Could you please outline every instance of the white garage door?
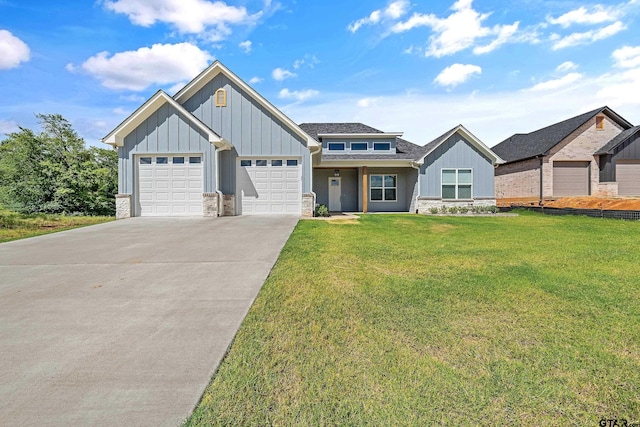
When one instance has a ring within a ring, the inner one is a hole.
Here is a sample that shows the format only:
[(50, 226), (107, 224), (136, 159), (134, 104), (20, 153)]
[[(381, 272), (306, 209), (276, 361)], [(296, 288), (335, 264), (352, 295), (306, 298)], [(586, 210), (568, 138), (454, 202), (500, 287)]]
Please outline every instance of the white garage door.
[(616, 180), (618, 183), (618, 195), (623, 196), (640, 196), (640, 161), (618, 161), (616, 165)]
[(239, 200), (238, 213), (242, 215), (271, 214), (292, 214), (299, 215), (301, 211), (301, 170), (300, 161), (296, 159), (239, 159), (237, 170), (237, 189), (236, 196)]
[(203, 177), (202, 156), (190, 154), (166, 155), (142, 156), (138, 157), (138, 179), (140, 216), (202, 216), (203, 210), (202, 200), (203, 184)]
[(567, 161), (553, 163), (553, 196), (584, 196), (589, 195), (589, 162)]

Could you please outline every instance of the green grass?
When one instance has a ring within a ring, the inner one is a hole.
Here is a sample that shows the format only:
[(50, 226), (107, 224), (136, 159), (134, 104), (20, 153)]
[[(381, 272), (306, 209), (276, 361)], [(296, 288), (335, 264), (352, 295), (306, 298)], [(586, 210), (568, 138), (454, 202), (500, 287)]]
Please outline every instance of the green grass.
[(225, 360), (186, 425), (483, 425), (596, 426), (602, 417), (640, 421), (640, 223), (579, 217), (550, 217), (525, 212), (518, 217), (465, 218), (406, 215), (371, 215), (344, 222), (300, 221), (243, 324)]
[(52, 215), (44, 214), (35, 214), (31, 215), (21, 214), (0, 208), (0, 243), (64, 230), (111, 221), (114, 217), (99, 217)]

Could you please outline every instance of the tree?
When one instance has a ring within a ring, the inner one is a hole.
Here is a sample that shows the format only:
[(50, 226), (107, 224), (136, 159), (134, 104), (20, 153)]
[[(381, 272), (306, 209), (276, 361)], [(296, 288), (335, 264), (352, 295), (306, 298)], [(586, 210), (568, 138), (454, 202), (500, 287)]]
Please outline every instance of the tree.
[(83, 139), (78, 136), (68, 121), (58, 114), (39, 114), (38, 118), (43, 132), (36, 134), (28, 129), (20, 128), (19, 132), (11, 133), (0, 145), (0, 202), (7, 208), (27, 213), (43, 212), (48, 213), (78, 213), (92, 215), (114, 215), (114, 197), (117, 191), (117, 154), (115, 150), (94, 147), (86, 148)]

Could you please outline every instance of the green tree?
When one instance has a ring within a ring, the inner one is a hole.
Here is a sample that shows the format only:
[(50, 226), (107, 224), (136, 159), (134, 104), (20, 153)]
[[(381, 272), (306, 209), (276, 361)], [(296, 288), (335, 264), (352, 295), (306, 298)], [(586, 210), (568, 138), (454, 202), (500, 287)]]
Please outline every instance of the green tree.
[(47, 213), (78, 213), (90, 215), (114, 215), (114, 196), (117, 191), (117, 154), (115, 150), (94, 147), (86, 148), (83, 139), (78, 136), (68, 121), (58, 114), (39, 114), (38, 118), (43, 131), (36, 135), (32, 130), (21, 128), (19, 132), (11, 133), (0, 145), (0, 202), (10, 209), (28, 213), (42, 212)]

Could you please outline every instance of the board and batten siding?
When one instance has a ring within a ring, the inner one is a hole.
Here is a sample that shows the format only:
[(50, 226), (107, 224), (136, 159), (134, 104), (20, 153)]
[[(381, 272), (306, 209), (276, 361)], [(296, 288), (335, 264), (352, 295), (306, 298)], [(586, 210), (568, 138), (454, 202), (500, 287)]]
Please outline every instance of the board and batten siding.
[(619, 160), (640, 160), (640, 133), (637, 133), (615, 148), (613, 154), (601, 155), (600, 158), (600, 182), (612, 182), (616, 181), (615, 170), (616, 172), (616, 162)]
[(441, 198), (441, 185), (442, 169), (463, 168), (472, 169), (473, 177), (472, 192), (474, 198), (494, 198), (494, 167), (491, 160), (467, 141), (460, 135), (456, 133), (439, 146), (427, 156), (420, 170), (420, 197)]
[[(311, 191), (311, 157), (304, 140), (293, 132), (288, 127), (223, 74), (219, 74), (204, 86), (183, 104), (185, 108), (215, 132), (234, 146), (232, 151), (223, 151), (220, 158), (221, 180), (220, 188), (223, 193), (230, 194), (235, 192), (236, 162), (237, 157), (300, 158), (302, 163), (303, 187), (302, 192), (307, 193)], [(226, 107), (215, 107), (215, 91), (222, 87), (226, 92)]]
[(183, 115), (172, 106), (168, 104), (164, 104), (153, 113), (124, 139), (123, 147), (118, 147), (119, 165), (119, 194), (138, 194), (135, 188), (136, 162), (136, 155), (153, 154), (179, 154), (186, 153), (201, 154), (203, 158), (203, 167), (204, 177), (203, 188), (204, 192), (215, 192), (215, 179), (214, 160), (215, 146), (209, 142), (206, 134), (196, 127)]

